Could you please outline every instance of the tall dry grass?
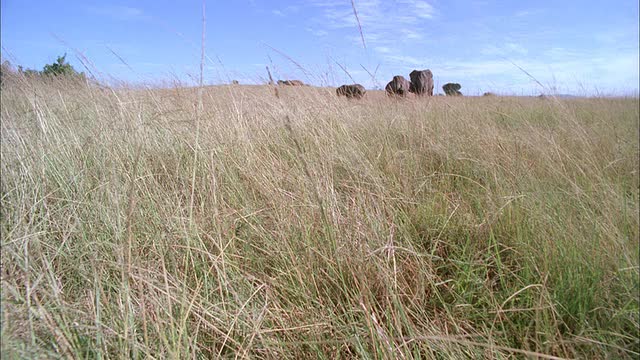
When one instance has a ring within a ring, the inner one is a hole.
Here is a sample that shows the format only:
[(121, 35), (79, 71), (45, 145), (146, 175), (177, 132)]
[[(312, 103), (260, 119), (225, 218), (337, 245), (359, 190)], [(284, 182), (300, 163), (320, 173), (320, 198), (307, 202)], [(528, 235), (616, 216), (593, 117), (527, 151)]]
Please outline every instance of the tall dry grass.
[(361, 102), (336, 98), (332, 89), (307, 87), (281, 88), (277, 99), (269, 86), (222, 86), (205, 88), (197, 135), (198, 89), (114, 89), (17, 77), (1, 84), (2, 357), (145, 358), (392, 358), (409, 359), (538, 357), (543, 358), (635, 358), (640, 353), (638, 304), (639, 100), (594, 98), (570, 100), (500, 97), (466, 98), (438, 97), (395, 101), (371, 90)]

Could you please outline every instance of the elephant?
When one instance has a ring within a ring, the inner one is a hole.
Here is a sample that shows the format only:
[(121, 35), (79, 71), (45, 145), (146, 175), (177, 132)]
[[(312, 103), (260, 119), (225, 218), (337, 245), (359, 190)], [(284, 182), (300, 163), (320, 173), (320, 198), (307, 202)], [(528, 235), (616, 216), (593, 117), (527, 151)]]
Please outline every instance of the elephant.
[(413, 70), (410, 74), (410, 79), (411, 79), (409, 91), (419, 96), (433, 96), (434, 83), (433, 79), (433, 75), (430, 69), (424, 70)]
[(482, 95), (485, 97), (495, 97), (496, 95), (495, 93), (491, 92), (486, 92)]
[(364, 86), (357, 84), (353, 84), (351, 85), (342, 85), (336, 89), (336, 94), (339, 96), (345, 96), (348, 98), (354, 98), (359, 99), (363, 97), (366, 93)]
[(239, 83), (239, 81), (237, 80), (232, 80), (232, 84), (234, 85), (238, 85)]
[(298, 86), (303, 86), (305, 85), (302, 81), (298, 80), (278, 80), (278, 85)]
[(392, 81), (391, 81), (386, 85), (385, 90), (388, 96), (398, 96), (405, 97), (410, 90), (411, 85), (409, 81), (402, 76), (398, 75), (393, 77)]
[(447, 96), (462, 96), (462, 94), (459, 90), (461, 89), (461, 85), (457, 83), (448, 83), (442, 86), (443, 90)]

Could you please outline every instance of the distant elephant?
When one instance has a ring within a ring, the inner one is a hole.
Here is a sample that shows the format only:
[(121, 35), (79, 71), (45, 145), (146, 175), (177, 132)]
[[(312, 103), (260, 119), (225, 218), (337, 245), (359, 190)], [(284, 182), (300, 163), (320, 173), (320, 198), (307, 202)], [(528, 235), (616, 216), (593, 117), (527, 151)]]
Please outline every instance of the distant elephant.
[(428, 69), (426, 70), (413, 70), (410, 74), (410, 79), (411, 79), (409, 91), (419, 96), (433, 96), (433, 91), (434, 87), (433, 76), (432, 72)]
[(409, 81), (402, 76), (398, 75), (393, 77), (392, 81), (391, 81), (386, 85), (385, 90), (388, 96), (398, 96), (405, 97), (409, 93), (411, 85)]
[(461, 89), (461, 85), (457, 83), (448, 83), (442, 86), (443, 90), (447, 96), (462, 96), (462, 94), (459, 90)]
[(302, 81), (298, 80), (278, 80), (278, 85), (297, 86), (304, 86), (304, 84)]
[(354, 98), (359, 99), (363, 97), (366, 93), (365, 89), (362, 85), (358, 84), (354, 84), (350, 85), (342, 85), (336, 89), (336, 94), (339, 96), (345, 96), (348, 98)]
[(239, 83), (239, 81), (237, 80), (232, 80), (232, 84), (234, 85), (238, 85)]
[(485, 92), (483, 95), (483, 96), (488, 97), (493, 97), (497, 95), (491, 92)]

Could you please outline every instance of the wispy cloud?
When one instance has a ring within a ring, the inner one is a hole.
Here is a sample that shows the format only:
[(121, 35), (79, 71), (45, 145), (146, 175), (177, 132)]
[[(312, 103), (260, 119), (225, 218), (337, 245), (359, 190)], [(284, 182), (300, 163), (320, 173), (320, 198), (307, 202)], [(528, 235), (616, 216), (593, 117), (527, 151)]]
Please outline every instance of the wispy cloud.
[[(359, 0), (355, 4), (366, 42), (374, 46), (387, 46), (394, 43), (403, 42), (414, 42), (422, 39), (426, 23), (437, 15), (435, 8), (428, 2), (423, 0), (398, 0), (391, 2), (384, 0)], [(358, 25), (349, 1), (336, 1), (312, 0), (311, 4), (320, 10), (322, 18), (315, 21), (319, 26), (324, 26), (327, 31), (341, 30), (347, 28), (357, 29)], [(352, 39), (356, 44), (361, 41), (359, 36)]]
[(394, 54), (390, 53), (384, 55), (384, 59), (389, 63), (393, 64), (397, 64), (396, 68), (402, 66), (418, 66), (430, 63), (429, 59), (412, 56)]
[(525, 9), (523, 10), (517, 11), (514, 15), (514, 16), (519, 17), (525, 17), (534, 15), (538, 15), (542, 13), (544, 11), (541, 9)]
[(387, 54), (392, 52), (392, 49), (388, 47), (384, 46), (378, 46), (374, 48), (375, 51), (382, 54)]
[(405, 28), (403, 29), (399, 29), (400, 34), (401, 34), (403, 39), (414, 40), (418, 40), (423, 39), (423, 34), (415, 30), (409, 28)]
[(306, 28), (305, 30), (316, 36), (321, 37), (327, 36), (329, 34), (328, 31), (320, 29), (312, 28)]
[[(520, 57), (511, 61), (505, 60), (453, 60), (443, 64), (435, 64), (434, 73), (438, 78), (461, 83), (469, 88), (486, 90), (499, 89), (528, 89), (532, 91), (544, 91), (553, 88), (561, 88), (571, 92), (579, 91), (582, 86), (591, 89), (607, 89), (630, 90), (637, 87), (638, 77), (638, 56), (632, 52), (613, 54), (600, 53), (594, 54), (590, 57), (574, 57), (575, 53), (568, 52), (569, 56), (563, 56), (560, 49), (555, 48), (548, 51), (555, 57), (535, 58)], [(547, 89), (540, 89), (533, 78), (547, 87)], [(533, 77), (526, 74), (518, 68), (523, 69)]]
[[(605, 31), (596, 32), (592, 35), (594, 40), (598, 42), (599, 45), (618, 46), (621, 44), (628, 44), (633, 41), (634, 38), (636, 42), (639, 35), (638, 25), (636, 24), (635, 26), (625, 27), (611, 28)], [(633, 45), (637, 47), (637, 42)]]
[(120, 20), (124, 21), (129, 20), (141, 20), (150, 18), (141, 9), (133, 7), (126, 6), (108, 5), (102, 6), (91, 6), (87, 8), (87, 12), (94, 14), (109, 17), (116, 20)]
[(431, 5), (425, 1), (419, 0), (403, 0), (405, 1), (398, 1), (408, 6), (411, 14), (420, 18), (429, 19), (434, 18), (435, 10), (432, 5)]
[(570, 49), (562, 47), (553, 47), (543, 51), (542, 54), (543, 56), (551, 61), (563, 60), (572, 59), (577, 59), (585, 57), (587, 55), (574, 49)]
[(279, 17), (287, 17), (299, 12), (300, 8), (299, 6), (285, 6), (287, 7), (271, 10), (271, 13)]
[(486, 46), (480, 51), (482, 55), (495, 55), (505, 57), (510, 57), (514, 55), (528, 55), (528, 50), (524, 46), (518, 43), (508, 42), (502, 45), (490, 45)]

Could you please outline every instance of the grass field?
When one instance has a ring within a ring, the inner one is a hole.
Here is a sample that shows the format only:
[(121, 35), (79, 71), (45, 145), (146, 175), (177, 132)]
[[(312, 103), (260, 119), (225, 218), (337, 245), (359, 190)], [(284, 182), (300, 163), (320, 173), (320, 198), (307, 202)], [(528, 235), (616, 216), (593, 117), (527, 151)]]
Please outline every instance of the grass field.
[(437, 97), (396, 101), (371, 90), (361, 102), (337, 98), (332, 88), (280, 87), (277, 98), (270, 86), (218, 86), (199, 89), (110, 89), (58, 81), (47, 82), (22, 77), (3, 81), (1, 93), (2, 358), (70, 357), (75, 358), (367, 358), (378, 359), (637, 358), (639, 352), (639, 98), (595, 98)]

